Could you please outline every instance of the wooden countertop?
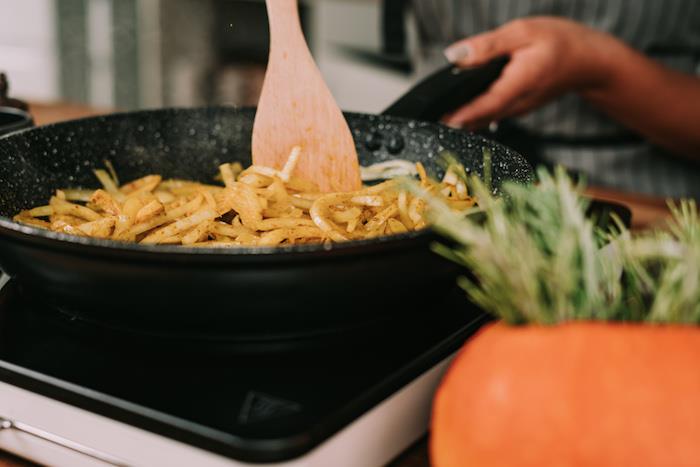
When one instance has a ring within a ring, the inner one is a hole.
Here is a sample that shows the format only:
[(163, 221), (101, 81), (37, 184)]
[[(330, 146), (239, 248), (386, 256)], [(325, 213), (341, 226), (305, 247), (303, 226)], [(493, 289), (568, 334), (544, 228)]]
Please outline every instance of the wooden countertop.
[[(661, 225), (670, 214), (664, 199), (640, 194), (626, 193), (598, 187), (591, 187), (586, 191), (591, 197), (625, 204), (632, 212), (632, 223), (634, 230), (650, 226)], [(108, 113), (107, 109), (97, 109), (80, 105), (61, 103), (32, 103), (29, 110), (33, 115), (37, 126), (67, 120)], [(415, 444), (390, 465), (394, 467), (424, 467), (429, 465), (427, 451), (427, 441), (424, 439)], [(5, 453), (0, 452), (0, 467), (26, 467), (32, 464)]]
[(109, 113), (109, 109), (101, 109), (77, 104), (61, 103), (31, 103), (29, 110), (33, 117), (37, 126), (42, 125), (103, 114)]

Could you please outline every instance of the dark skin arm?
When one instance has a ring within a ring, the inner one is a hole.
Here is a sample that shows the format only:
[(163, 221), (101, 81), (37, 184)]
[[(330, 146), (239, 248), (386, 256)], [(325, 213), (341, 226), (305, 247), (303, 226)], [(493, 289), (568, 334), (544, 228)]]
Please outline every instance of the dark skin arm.
[(550, 17), (534, 17), (510, 22), (497, 29), (460, 41), (450, 46), (445, 52), (450, 60), (461, 66), (471, 66), (484, 63), (498, 56), (508, 55), (512, 58), (501, 76), (486, 93), (444, 118), (447, 124), (475, 129), (483, 127), (494, 121), (526, 113), (567, 92), (576, 92), (617, 121), (643, 135), (649, 140), (676, 153), (700, 161), (700, 78), (671, 70), (637, 52), (614, 37), (569, 20)]

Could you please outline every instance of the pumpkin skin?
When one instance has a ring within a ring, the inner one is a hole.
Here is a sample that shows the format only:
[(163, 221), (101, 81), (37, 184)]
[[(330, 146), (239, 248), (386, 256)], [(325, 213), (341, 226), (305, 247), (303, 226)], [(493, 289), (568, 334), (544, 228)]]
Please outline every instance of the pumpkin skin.
[(486, 326), (461, 351), (441, 384), (434, 402), (430, 441), (431, 461), (436, 467), (549, 466), (700, 466), (700, 328), (689, 326), (671, 326), (579, 322), (549, 327), (539, 326), (513, 327), (498, 323)]

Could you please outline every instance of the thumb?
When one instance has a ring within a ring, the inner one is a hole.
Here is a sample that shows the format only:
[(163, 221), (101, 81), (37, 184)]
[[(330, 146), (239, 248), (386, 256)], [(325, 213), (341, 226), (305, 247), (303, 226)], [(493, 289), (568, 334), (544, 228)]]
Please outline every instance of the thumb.
[(511, 28), (509, 23), (499, 28), (473, 36), (453, 43), (444, 50), (444, 54), (449, 61), (454, 64), (461, 67), (467, 67), (481, 65), (503, 55), (510, 55), (516, 50), (527, 43), (528, 38), (523, 35), (516, 33), (515, 28)]

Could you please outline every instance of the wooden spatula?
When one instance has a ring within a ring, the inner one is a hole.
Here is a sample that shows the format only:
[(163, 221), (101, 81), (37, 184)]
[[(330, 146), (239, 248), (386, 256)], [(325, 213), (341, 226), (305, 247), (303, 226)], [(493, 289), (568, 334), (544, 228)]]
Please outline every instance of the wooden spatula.
[(295, 146), (300, 146), (302, 151), (293, 175), (316, 183), (322, 191), (351, 191), (361, 188), (359, 164), (352, 136), (345, 120), (311, 55), (302, 32), (298, 13), (297, 0), (266, 0), (270, 29), (270, 51), (268, 65), (254, 123), (252, 139), (252, 155), (254, 164), (281, 169)]

